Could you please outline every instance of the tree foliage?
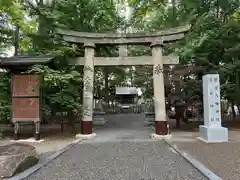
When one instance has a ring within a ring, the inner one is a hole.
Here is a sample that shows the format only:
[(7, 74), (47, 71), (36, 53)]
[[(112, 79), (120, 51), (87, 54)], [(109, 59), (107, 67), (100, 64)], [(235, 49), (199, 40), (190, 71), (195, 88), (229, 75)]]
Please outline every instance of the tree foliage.
[(170, 27), (174, 27), (188, 23), (191, 24), (191, 31), (185, 36), (184, 40), (178, 43), (171, 44), (168, 48), (174, 49), (180, 57), (180, 64), (187, 65), (191, 64), (193, 66), (202, 67), (201, 71), (195, 71), (191, 74), (188, 74), (184, 81), (183, 90), (180, 95), (186, 100), (190, 99), (194, 94), (198, 94), (200, 100), (202, 95), (201, 90), (201, 76), (205, 73), (213, 70), (219, 72), (221, 79), (221, 87), (222, 97), (226, 98), (231, 101), (240, 101), (237, 95), (239, 92), (239, 58), (240, 46), (239, 42), (240, 34), (239, 12), (240, 4), (238, 0), (203, 0), (187, 1), (183, 0), (161, 1), (144, 1), (128, 0), (129, 3), (133, 9), (132, 23), (138, 30), (154, 31)]
[[(0, 52), (6, 53), (5, 47), (13, 46), (19, 55), (26, 54), (38, 55), (42, 54), (55, 56), (54, 63), (54, 68), (49, 66), (34, 66), (30, 71), (42, 74), (43, 78), (42, 84), (43, 92), (43, 112), (47, 115), (53, 114), (57, 112), (67, 111), (79, 111), (82, 101), (82, 78), (83, 74), (81, 68), (71, 67), (66, 65), (66, 60), (70, 57), (83, 56), (83, 52), (79, 46), (74, 44), (69, 44), (63, 41), (56, 33), (56, 28), (63, 28), (80, 31), (97, 32), (103, 32), (116, 31), (120, 24), (121, 19), (118, 14), (116, 7), (115, 1), (109, 0), (102, 1), (90, 0), (85, 0), (81, 1), (77, 0), (60, 0), (62, 1), (52, 0), (49, 4), (42, 0), (11, 0), (1, 1), (0, 12), (1, 17), (0, 26), (0, 38), (2, 43), (0, 46), (3, 50)], [(1, 105), (0, 112), (5, 112), (6, 107), (9, 111), (11, 101), (1, 98)], [(4, 72), (2, 73), (0, 81), (8, 88)], [(101, 84), (104, 79), (97, 79), (97, 84)], [(103, 49), (102, 53), (108, 54), (109, 50)], [(5, 96), (4, 91), (2, 88), (0, 95)], [(4, 117), (1, 115), (1, 119), (7, 119)], [(6, 97), (10, 98), (9, 93)], [(98, 88), (99, 86), (94, 87)]]
[[(53, 0), (49, 1), (41, 0), (2, 0), (0, 3), (0, 55), (6, 55), (10, 47), (14, 47), (15, 51), (15, 55), (21, 55), (30, 54), (37, 55), (42, 54), (55, 56), (54, 63), (54, 68), (49, 66), (34, 66), (31, 71), (41, 73), (44, 80), (42, 86), (44, 88), (43, 99), (43, 109), (46, 114), (53, 113), (57, 111), (77, 111), (82, 102), (82, 82), (83, 72), (82, 68), (66, 66), (66, 60), (70, 57), (83, 56), (83, 49), (80, 45), (66, 43), (62, 39), (56, 32), (56, 28), (63, 28), (80, 31), (95, 32), (115, 32), (119, 29), (126, 31), (130, 30), (139, 31), (155, 31), (185, 24), (191, 24), (191, 30), (181, 42), (167, 45), (164, 50), (165, 54), (175, 51), (180, 57), (180, 64), (185, 65), (190, 64), (194, 67), (202, 67), (202, 70), (189, 74), (184, 78), (182, 91), (178, 90), (179, 94), (184, 100), (201, 99), (201, 77), (204, 71), (218, 71), (221, 78), (221, 87), (222, 97), (235, 102), (239, 103), (240, 81), (240, 5), (239, 0), (174, 0), (170, 1), (166, 0), (152, 1), (130, 0), (121, 1), (107, 0)], [(107, 100), (113, 97), (115, 85), (127, 85), (127, 81), (131, 76), (133, 85), (144, 88), (146, 91), (147, 96), (152, 96), (152, 79), (147, 77), (152, 77), (152, 67), (145, 66), (143, 67), (136, 67), (128, 72), (123, 67), (110, 67), (96, 68), (96, 74), (94, 90), (96, 95)], [(4, 119), (9, 118), (10, 99), (10, 92), (3, 88), (0, 91), (0, 116)], [(96, 56), (117, 56), (117, 47), (97, 47), (96, 52)], [(118, 6), (127, 2), (131, 10), (131, 16), (129, 21), (120, 16)], [(150, 50), (145, 47), (129, 47), (129, 55), (150, 55)], [(10, 84), (9, 74), (5, 72), (0, 72), (0, 82), (1, 86), (8, 88)], [(199, 96), (195, 98), (196, 93)]]

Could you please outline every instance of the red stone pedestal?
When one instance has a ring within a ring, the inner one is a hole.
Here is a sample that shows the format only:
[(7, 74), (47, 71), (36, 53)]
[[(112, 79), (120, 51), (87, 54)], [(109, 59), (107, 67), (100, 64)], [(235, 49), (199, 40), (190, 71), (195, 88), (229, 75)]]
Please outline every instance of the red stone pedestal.
[(81, 121), (81, 134), (85, 135), (92, 134), (92, 121)]
[(168, 129), (167, 121), (155, 121), (156, 125), (155, 123), (155, 133), (158, 135), (167, 135), (169, 130)]

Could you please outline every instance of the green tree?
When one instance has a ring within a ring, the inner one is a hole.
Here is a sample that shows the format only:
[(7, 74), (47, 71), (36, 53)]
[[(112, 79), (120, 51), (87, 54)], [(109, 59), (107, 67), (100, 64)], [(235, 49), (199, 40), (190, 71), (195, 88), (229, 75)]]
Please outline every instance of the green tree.
[[(57, 28), (63, 28), (80, 31), (97, 32), (101, 32), (116, 31), (121, 20), (117, 11), (115, 1), (110, 0), (100, 1), (91, 0), (91, 1), (86, 0), (80, 1), (76, 0), (52, 1), (46, 4), (44, 0), (26, 1), (14, 0), (10, 2), (4, 2), (4, 6), (1, 6), (1, 16), (8, 17), (3, 19), (4, 31), (8, 36), (4, 35), (0, 36), (2, 38), (4, 38), (3, 46), (14, 45), (17, 47), (18, 54), (29, 54), (38, 55), (42, 54), (55, 56), (54, 63), (54, 68), (50, 66), (34, 66), (31, 71), (41, 73), (44, 79), (42, 86), (43, 88), (43, 109), (46, 115), (53, 114), (57, 111), (76, 111), (80, 109), (79, 107), (82, 102), (82, 69), (80, 68), (67, 66), (67, 60), (69, 57), (82, 56), (83, 54), (82, 47), (74, 44), (69, 44), (63, 41), (58, 35), (56, 31)], [(111, 47), (110, 50), (104, 49), (102, 53), (108, 54), (115, 50)], [(96, 84), (101, 84), (104, 79), (97, 79), (98, 83)], [(18, 36), (19, 36), (18, 41), (11, 41)], [(16, 33), (16, 37), (14, 37), (14, 29), (17, 29)]]

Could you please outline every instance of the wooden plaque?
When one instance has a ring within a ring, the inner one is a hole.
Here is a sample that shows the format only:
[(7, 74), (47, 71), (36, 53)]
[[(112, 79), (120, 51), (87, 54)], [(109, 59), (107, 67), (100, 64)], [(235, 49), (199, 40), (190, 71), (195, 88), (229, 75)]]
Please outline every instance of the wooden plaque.
[(39, 98), (12, 98), (12, 118), (13, 122), (18, 121), (32, 121), (37, 122), (35, 121), (40, 121), (39, 102)]
[(38, 97), (40, 93), (39, 88), (40, 90), (40, 76), (38, 75), (13, 75), (12, 78), (12, 97), (27, 97), (25, 96), (32, 97)]

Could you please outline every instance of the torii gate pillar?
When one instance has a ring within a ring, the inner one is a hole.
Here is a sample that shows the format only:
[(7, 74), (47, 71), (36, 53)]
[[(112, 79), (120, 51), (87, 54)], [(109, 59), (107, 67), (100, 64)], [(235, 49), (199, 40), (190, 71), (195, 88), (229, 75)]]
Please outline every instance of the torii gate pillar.
[(84, 60), (85, 58), (84, 65), (84, 77), (83, 84), (84, 82), (83, 97), (83, 117), (81, 121), (81, 134), (77, 134), (76, 137), (78, 138), (87, 139), (92, 138), (96, 136), (96, 134), (92, 132), (92, 131), (93, 122), (92, 124), (93, 119), (93, 94), (94, 74), (94, 58), (95, 44), (91, 43), (86, 43), (84, 44), (85, 50), (85, 55)]
[[(153, 63), (153, 81), (154, 93), (155, 113), (155, 134), (151, 134), (153, 138), (162, 138), (167, 137), (168, 134), (169, 136), (169, 128), (167, 124), (166, 114), (165, 101), (164, 79), (163, 70), (163, 61), (162, 50), (163, 42), (161, 41), (156, 41), (151, 44)], [(158, 69), (160, 70), (156, 72), (157, 68)]]

